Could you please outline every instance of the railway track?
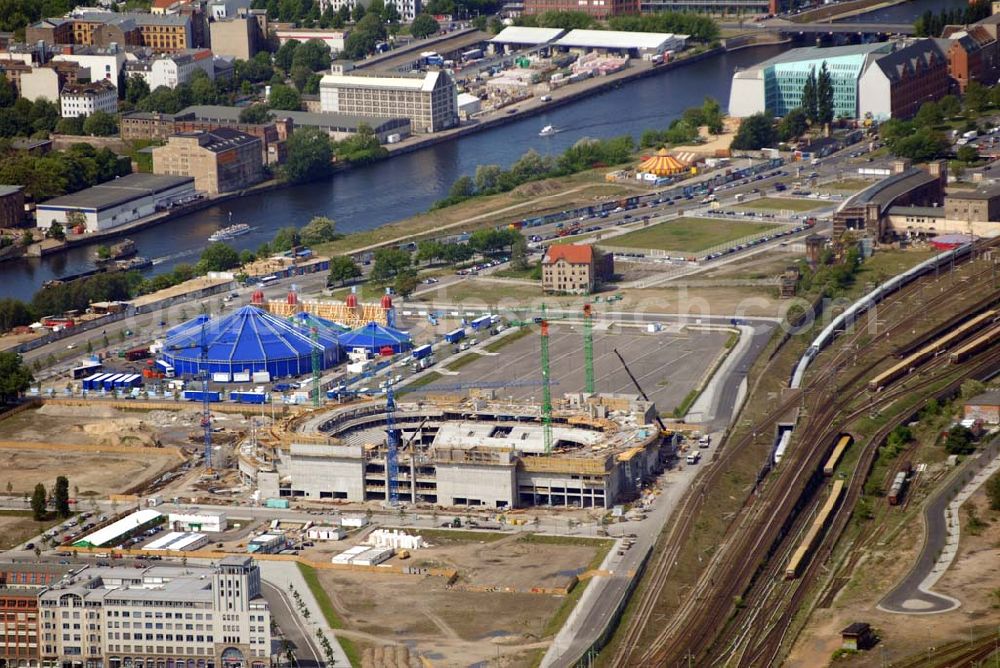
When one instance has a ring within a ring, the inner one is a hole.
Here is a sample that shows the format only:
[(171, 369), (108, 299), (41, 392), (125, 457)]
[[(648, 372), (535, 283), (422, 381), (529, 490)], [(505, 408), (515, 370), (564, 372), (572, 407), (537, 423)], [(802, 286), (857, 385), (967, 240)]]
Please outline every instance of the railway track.
[[(792, 531), (796, 523), (787, 521), (810, 480), (820, 466), (826, 443), (835, 436), (832, 429), (822, 430), (822, 436), (811, 440), (825, 445), (799, 454), (797, 466), (781, 467), (781, 477), (769, 485), (769, 495), (778, 495), (763, 502), (763, 495), (752, 495), (744, 507), (743, 518), (728, 533), (731, 537), (717, 549), (701, 577), (675, 612), (674, 618), (684, 624), (669, 624), (640, 652), (637, 646), (686, 537), (691, 533), (706, 490), (725, 469), (726, 460), (755, 441), (753, 433), (765, 431), (799, 403), (804, 407), (811, 392), (809, 424), (829, 425), (846, 405), (845, 400), (832, 400), (816, 389), (835, 386), (850, 387), (872, 372), (876, 364), (853, 363), (857, 368), (845, 382), (832, 382), (846, 366), (863, 338), (870, 336), (871, 320), (923, 293), (924, 278), (888, 297), (882, 308), (864, 316), (870, 327), (855, 327), (830, 358), (812, 372), (805, 392), (791, 392), (736, 443), (728, 444), (717, 457), (718, 465), (684, 498), (667, 533), (664, 547), (654, 558), (648, 570), (647, 585), (637, 600), (631, 624), (622, 631), (621, 641), (613, 658), (614, 665), (667, 665), (681, 657), (702, 659), (717, 635), (719, 623), (732, 609), (734, 599), (763, 578), (767, 583), (762, 596), (755, 596), (743, 615), (755, 623), (771, 617), (762, 601), (787, 595), (784, 589), (800, 590), (794, 585), (781, 584), (772, 572), (779, 561), (772, 552), (781, 549), (779, 539)], [(769, 654), (773, 658), (779, 650), (788, 624), (769, 625), (770, 630), (751, 649), (743, 639), (751, 634), (738, 634), (728, 653), (729, 660), (739, 652), (738, 665), (755, 665)], [(908, 313), (877, 333), (879, 337), (913, 327), (918, 319), (927, 317), (929, 310), (955, 301), (953, 292), (942, 289), (922, 302), (922, 309), (910, 308)], [(886, 392), (854, 413), (862, 413), (891, 402), (903, 392), (914, 392), (922, 385), (937, 381), (932, 378)], [(848, 516), (863, 484), (863, 474), (858, 483), (852, 485), (834, 520)], [(992, 268), (974, 267), (965, 283), (979, 283), (992, 274)], [(810, 573), (824, 560), (818, 549), (806, 570)], [(748, 555), (769, 557), (761, 566)], [(971, 307), (978, 308), (984, 300), (980, 300)], [(723, 584), (715, 581), (718, 572)]]

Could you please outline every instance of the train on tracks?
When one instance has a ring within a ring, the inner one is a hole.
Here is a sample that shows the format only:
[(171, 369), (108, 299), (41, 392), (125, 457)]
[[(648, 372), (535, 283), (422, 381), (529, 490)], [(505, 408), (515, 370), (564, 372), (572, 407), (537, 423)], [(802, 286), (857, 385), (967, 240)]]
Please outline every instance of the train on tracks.
[(800, 359), (792, 375), (789, 386), (792, 390), (800, 388), (807, 368), (815, 357), (834, 340), (837, 335), (852, 326), (857, 319), (891, 293), (900, 289), (920, 277), (937, 270), (969, 255), (974, 247), (970, 242), (945, 252), (941, 253), (886, 281), (859, 299), (829, 323), (815, 338)]
[(806, 562), (818, 545), (825, 530), (844, 493), (845, 484), (843, 480), (835, 480), (829, 496), (810, 526), (805, 536), (793, 553), (785, 569), (785, 579), (792, 580), (799, 576)]
[(823, 472), (826, 477), (832, 476), (844, 453), (853, 443), (853, 437), (849, 434), (844, 434), (840, 435), (834, 448), (824, 467)]
[(994, 325), (984, 333), (969, 342), (958, 348), (950, 354), (949, 359), (951, 363), (961, 363), (973, 355), (993, 345), (1000, 337), (1000, 325)]
[(947, 334), (928, 344), (868, 381), (868, 391), (875, 392), (885, 388), (889, 384), (903, 376), (909, 374), (911, 370), (942, 352), (950, 346), (985, 327), (993, 325), (998, 316), (998, 310), (989, 310), (964, 323)]

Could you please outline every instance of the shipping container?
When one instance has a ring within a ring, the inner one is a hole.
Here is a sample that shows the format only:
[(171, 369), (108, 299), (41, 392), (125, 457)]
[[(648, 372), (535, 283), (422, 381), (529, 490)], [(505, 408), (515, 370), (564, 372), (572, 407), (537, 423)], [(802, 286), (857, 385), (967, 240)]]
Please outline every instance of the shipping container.
[(139, 348), (135, 348), (130, 350), (125, 353), (125, 359), (130, 361), (134, 361), (147, 358), (150, 356), (150, 352), (148, 348), (141, 347)]
[(255, 383), (266, 383), (270, 382), (270, 375), (268, 371), (256, 371), (252, 373), (252, 381)]
[(230, 382), (230, 374), (227, 372), (212, 372), (212, 378), (213, 382), (220, 383), (226, 383)]
[(232, 378), (234, 383), (239, 383), (243, 382), (247, 383), (251, 382), (251, 375), (249, 371), (244, 372), (234, 372)]
[(115, 385), (116, 381), (120, 380), (125, 374), (113, 374), (103, 380), (102, 383), (103, 389), (107, 390), (111, 390)]
[(266, 393), (260, 392), (230, 392), (229, 396), (229, 400), (237, 403), (254, 404), (263, 404), (267, 402), (267, 397)]
[(472, 328), (477, 331), (489, 328), (492, 323), (491, 316), (489, 315), (485, 315), (480, 317), (473, 320), (471, 324)]
[(268, 498), (265, 502), (265, 507), (268, 508), (284, 509), (288, 509), (290, 505), (289, 501), (287, 499), (275, 498)]
[(183, 390), (183, 399), (190, 401), (202, 401), (207, 394), (208, 401), (213, 402), (221, 402), (221, 393), (217, 391), (212, 391), (204, 392), (200, 390)]
[(448, 343), (455, 343), (459, 341), (465, 337), (465, 332), (463, 328), (460, 328), (447, 333), (443, 336)]
[(430, 344), (426, 344), (413, 349), (412, 353), (412, 357), (417, 360), (425, 358), (432, 354), (432, 347)]
[(72, 369), (72, 378), (76, 380), (93, 377), (92, 376), (102, 369), (102, 364), (98, 361), (89, 361), (81, 363), (81, 365)]
[(165, 378), (171, 378), (175, 377), (175, 371), (173, 366), (167, 362), (163, 360), (156, 360), (156, 366), (163, 374)]

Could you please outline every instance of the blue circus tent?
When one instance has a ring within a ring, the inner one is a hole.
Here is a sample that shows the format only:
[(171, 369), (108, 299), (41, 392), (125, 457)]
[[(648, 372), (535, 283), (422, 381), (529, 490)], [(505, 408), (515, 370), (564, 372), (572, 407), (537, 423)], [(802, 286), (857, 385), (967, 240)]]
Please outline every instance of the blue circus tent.
[(394, 353), (399, 353), (412, 348), (412, 341), (407, 333), (393, 328), (382, 326), (373, 321), (363, 326), (340, 336), (339, 340), (341, 348), (348, 351), (358, 348), (364, 348), (374, 355), (378, 355), (386, 347), (391, 348)]
[[(210, 373), (224, 372), (228, 373), (266, 371), (273, 377), (301, 376), (311, 373), (313, 349), (319, 347), (322, 368), (326, 369), (340, 361), (337, 337), (331, 333), (318, 330), (316, 343), (311, 339), (309, 331), (254, 306), (245, 306), (232, 313), (205, 321), (191, 322), (174, 328), (175, 334), (167, 337), (163, 351), (164, 360), (173, 365), (177, 374), (198, 374), (204, 370)], [(202, 369), (201, 348), (203, 337), (207, 347), (207, 358)]]

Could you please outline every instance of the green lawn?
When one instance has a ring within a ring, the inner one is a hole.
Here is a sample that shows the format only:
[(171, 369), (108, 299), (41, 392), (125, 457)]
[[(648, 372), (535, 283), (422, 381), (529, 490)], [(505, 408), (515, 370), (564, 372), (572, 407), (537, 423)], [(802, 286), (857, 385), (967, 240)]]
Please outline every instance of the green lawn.
[(462, 356), (461, 356), (446, 364), (445, 368), (450, 371), (455, 371), (481, 358), (481, 356), (477, 353), (468, 353)]
[[(311, 592), (323, 612), (327, 625), (332, 629), (344, 629), (344, 624), (338, 616), (327, 593), (319, 581), (315, 569), (300, 562), (296, 563)], [(352, 640), (342, 636), (337, 636), (337, 640), (343, 649), (352, 666), (361, 666), (361, 653)]]
[(850, 178), (824, 184), (819, 188), (826, 189), (842, 191), (850, 191), (854, 192), (862, 190), (876, 182), (863, 179), (851, 179)]
[(622, 235), (608, 240), (609, 246), (688, 252), (696, 252), (738, 239), (768, 231), (777, 226), (771, 224), (731, 221), (719, 219), (687, 218), (683, 217)]
[(783, 198), (764, 197), (756, 200), (740, 204), (739, 208), (744, 209), (767, 210), (772, 210), (776, 211), (789, 210), (797, 212), (801, 212), (813, 210), (821, 207), (825, 204), (823, 200), (814, 200)]
[(526, 336), (532, 333), (532, 328), (528, 327), (523, 327), (511, 334), (507, 334), (501, 338), (486, 345), (484, 349), (488, 352), (496, 352), (505, 346)]

